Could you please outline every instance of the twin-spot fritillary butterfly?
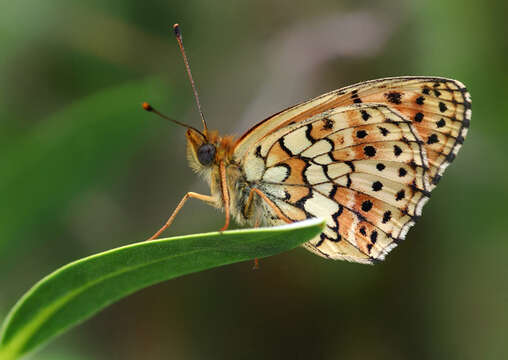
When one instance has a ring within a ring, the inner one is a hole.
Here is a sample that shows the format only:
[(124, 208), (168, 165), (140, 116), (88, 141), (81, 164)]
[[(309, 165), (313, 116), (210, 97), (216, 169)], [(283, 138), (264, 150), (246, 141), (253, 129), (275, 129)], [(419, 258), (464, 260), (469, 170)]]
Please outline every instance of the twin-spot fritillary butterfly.
[[(203, 118), (203, 132), (187, 126), (188, 159), (191, 167), (210, 183), (211, 195), (187, 193), (164, 227), (151, 238), (155, 238), (172, 223), (176, 214), (189, 197), (197, 198), (225, 211), (226, 223), (222, 230), (228, 227), (231, 214), (240, 224), (255, 225), (276, 225), (316, 217), (324, 218), (327, 226), (321, 235), (304, 244), (305, 248), (320, 256), (362, 263), (373, 263), (384, 258), (405, 236), (418, 217), (446, 168), (455, 158), (467, 133), (471, 116), (471, 98), (463, 84), (455, 80), (437, 77), (411, 77), (388, 78), (364, 82), (330, 92), (282, 111), (257, 124), (239, 138), (222, 137), (213, 131), (209, 131)], [(175, 24), (175, 31), (194, 88), (178, 28)], [(145, 103), (145, 110), (156, 111)]]

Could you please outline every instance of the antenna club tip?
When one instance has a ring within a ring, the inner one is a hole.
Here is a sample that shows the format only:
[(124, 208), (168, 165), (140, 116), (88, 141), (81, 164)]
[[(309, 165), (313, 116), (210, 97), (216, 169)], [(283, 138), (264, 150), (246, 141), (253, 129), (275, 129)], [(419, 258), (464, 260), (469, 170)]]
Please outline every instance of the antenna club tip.
[(143, 102), (142, 106), (144, 110), (148, 111), (152, 111), (153, 110), (152, 106), (148, 103), (147, 102)]
[(180, 37), (181, 35), (180, 28), (178, 23), (175, 23), (173, 26), (173, 30), (176, 37)]

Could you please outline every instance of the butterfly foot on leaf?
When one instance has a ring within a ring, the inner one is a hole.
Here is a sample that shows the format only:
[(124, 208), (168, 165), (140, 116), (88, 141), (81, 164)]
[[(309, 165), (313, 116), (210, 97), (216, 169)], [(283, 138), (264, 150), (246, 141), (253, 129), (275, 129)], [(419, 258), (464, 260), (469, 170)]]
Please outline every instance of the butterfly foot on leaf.
[(252, 270), (258, 270), (259, 268), (259, 259), (257, 258), (254, 259), (254, 264)]

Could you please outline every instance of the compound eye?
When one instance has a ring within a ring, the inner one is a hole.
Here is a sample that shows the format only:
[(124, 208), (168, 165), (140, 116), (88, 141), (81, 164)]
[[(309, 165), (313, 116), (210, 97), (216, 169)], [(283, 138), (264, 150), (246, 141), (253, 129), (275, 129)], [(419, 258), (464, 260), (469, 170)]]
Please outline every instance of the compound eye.
[(198, 150), (197, 155), (199, 162), (203, 165), (210, 165), (214, 159), (216, 151), (216, 149), (214, 145), (207, 143), (208, 144), (203, 144)]

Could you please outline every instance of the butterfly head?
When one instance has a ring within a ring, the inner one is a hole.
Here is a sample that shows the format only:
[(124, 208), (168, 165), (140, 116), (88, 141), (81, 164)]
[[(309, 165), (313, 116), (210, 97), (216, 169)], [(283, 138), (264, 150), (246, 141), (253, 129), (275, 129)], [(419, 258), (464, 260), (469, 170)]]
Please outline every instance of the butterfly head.
[(219, 165), (221, 161), (227, 164), (231, 163), (233, 154), (235, 141), (232, 136), (227, 136), (221, 137), (217, 131), (213, 131), (201, 132), (193, 128), (188, 128), (186, 133), (187, 143), (187, 155), (190, 167), (199, 173), (208, 171)]
[(188, 128), (186, 133), (187, 143), (187, 149), (188, 159), (192, 168), (196, 170), (204, 170), (204, 168), (209, 167), (214, 163), (217, 153), (217, 144), (211, 139), (200, 132), (192, 128)]

